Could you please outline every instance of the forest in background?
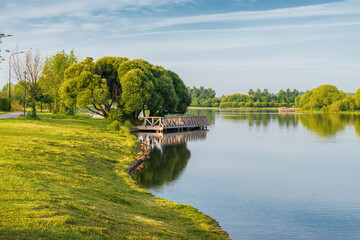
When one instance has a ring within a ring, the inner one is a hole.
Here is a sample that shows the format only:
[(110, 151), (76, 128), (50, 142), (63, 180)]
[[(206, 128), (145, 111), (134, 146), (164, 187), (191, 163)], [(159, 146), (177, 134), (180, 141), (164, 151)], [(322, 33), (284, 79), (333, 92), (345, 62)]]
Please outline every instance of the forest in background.
[(297, 107), (304, 111), (316, 111), (331, 112), (352, 111), (360, 109), (360, 88), (354, 93), (345, 93), (337, 88), (336, 86), (326, 84), (305, 92), (301, 92), (296, 89), (292, 90), (289, 89), (281, 90), (277, 93), (270, 93), (268, 89), (260, 90), (259, 88), (255, 91), (251, 88), (247, 94), (238, 93), (216, 97), (216, 92), (211, 88), (199, 87), (187, 88), (191, 97), (191, 107), (208, 107), (231, 108), (267, 108), (290, 107)]

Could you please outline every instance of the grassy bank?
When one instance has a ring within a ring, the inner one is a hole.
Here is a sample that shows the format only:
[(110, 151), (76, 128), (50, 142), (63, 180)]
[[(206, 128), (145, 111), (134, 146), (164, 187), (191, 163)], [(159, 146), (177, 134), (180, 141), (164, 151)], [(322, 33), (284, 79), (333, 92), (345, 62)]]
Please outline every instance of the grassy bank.
[(0, 156), (0, 239), (227, 239), (225, 233), (213, 219), (202, 214), (191, 206), (182, 205), (152, 196), (144, 190), (138, 188), (124, 172), (128, 163), (134, 159), (137, 147), (134, 136), (106, 131), (108, 123), (102, 120), (88, 119), (68, 119), (59, 115), (56, 119), (49, 114), (33, 121), (18, 119), (0, 120), (0, 137), (1, 141)]

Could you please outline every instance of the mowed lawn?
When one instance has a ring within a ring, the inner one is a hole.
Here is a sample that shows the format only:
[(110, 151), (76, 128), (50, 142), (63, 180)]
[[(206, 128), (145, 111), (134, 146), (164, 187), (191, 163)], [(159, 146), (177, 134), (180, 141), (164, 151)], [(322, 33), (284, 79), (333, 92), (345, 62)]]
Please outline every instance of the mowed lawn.
[(166, 200), (154, 197), (143, 189), (139, 189), (124, 171), (126, 167), (134, 158), (137, 152), (137, 145), (135, 136), (105, 130), (108, 124), (105, 120), (91, 119), (68, 119), (59, 115), (55, 118), (48, 114), (41, 116), (41, 120), (28, 120), (18, 119), (0, 120), (0, 239), (228, 239), (227, 235), (212, 218), (206, 216), (190, 206), (182, 205)]

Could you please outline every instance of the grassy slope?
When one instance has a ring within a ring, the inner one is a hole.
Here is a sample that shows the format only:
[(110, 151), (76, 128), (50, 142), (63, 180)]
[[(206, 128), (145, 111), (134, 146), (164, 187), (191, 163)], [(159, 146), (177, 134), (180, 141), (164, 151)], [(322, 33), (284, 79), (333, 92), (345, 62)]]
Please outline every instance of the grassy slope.
[(54, 119), (46, 117), (40, 121), (18, 120), (0, 120), (0, 239), (102, 239), (106, 238), (121, 239), (227, 239), (225, 232), (219, 228), (214, 220), (202, 214), (190, 206), (179, 204), (152, 196), (144, 190), (138, 188), (124, 172), (127, 165), (134, 158), (136, 151), (135, 137), (105, 131), (107, 123), (101, 120)]

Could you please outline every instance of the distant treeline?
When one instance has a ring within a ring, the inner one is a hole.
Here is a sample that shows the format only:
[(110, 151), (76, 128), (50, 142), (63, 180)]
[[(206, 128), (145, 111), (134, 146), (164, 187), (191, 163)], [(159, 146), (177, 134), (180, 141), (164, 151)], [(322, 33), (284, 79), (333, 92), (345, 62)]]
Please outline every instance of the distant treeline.
[(237, 94), (227, 95), (217, 98), (214, 90), (210, 88), (206, 89), (202, 85), (199, 89), (194, 86), (191, 90), (188, 86), (189, 93), (192, 99), (191, 106), (202, 107), (238, 108), (257, 108), (280, 107), (298, 107), (305, 111), (339, 112), (344, 111), (352, 111), (360, 109), (360, 89), (357, 90), (355, 94), (346, 94), (335, 86), (326, 84), (305, 92), (301, 92), (296, 89), (291, 91), (290, 89), (282, 90), (275, 94), (273, 93), (269, 93), (268, 89), (261, 90), (259, 89), (256, 90), (250, 89), (247, 94), (235, 93)]
[(194, 86), (191, 90), (188, 86), (188, 90), (192, 99), (191, 106), (204, 107), (236, 108), (243, 108), (247, 107), (250, 108), (255, 107), (255, 108), (278, 107), (292, 107), (296, 106), (300, 102), (301, 94), (298, 90), (295, 89), (291, 91), (290, 89), (285, 90), (280, 90), (277, 94), (271, 93), (266, 88), (262, 91), (259, 89), (256, 90), (250, 89), (247, 94), (235, 93), (237, 94), (227, 95), (217, 98), (215, 91), (210, 88), (207, 89), (202, 86), (199, 89)]

